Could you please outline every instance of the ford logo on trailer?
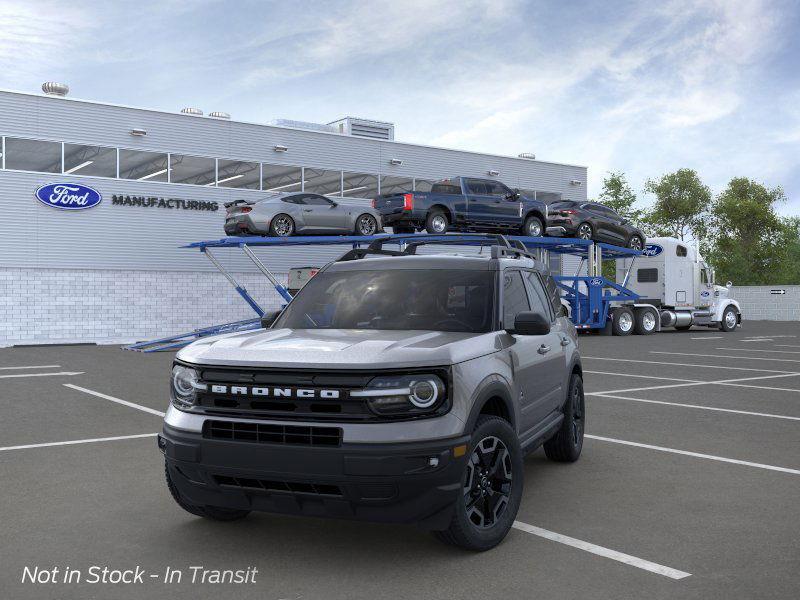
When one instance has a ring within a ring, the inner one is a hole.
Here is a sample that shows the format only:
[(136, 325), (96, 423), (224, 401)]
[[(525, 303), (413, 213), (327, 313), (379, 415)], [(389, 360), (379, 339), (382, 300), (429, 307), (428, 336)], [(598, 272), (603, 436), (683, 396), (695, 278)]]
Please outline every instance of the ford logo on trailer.
[(701, 297), (708, 297), (710, 296), (710, 292), (708, 291), (702, 291), (700, 294)]
[(91, 208), (102, 202), (102, 195), (97, 191), (92, 188), (79, 184), (68, 183), (45, 184), (36, 189), (35, 194), (36, 198), (45, 205), (64, 210), (78, 210)]
[(663, 246), (656, 244), (647, 244), (642, 251), (642, 256), (653, 257), (657, 256), (663, 252)]
[(601, 286), (603, 283), (602, 279), (598, 278), (594, 278), (589, 280), (589, 285), (592, 286), (596, 287), (597, 286)]

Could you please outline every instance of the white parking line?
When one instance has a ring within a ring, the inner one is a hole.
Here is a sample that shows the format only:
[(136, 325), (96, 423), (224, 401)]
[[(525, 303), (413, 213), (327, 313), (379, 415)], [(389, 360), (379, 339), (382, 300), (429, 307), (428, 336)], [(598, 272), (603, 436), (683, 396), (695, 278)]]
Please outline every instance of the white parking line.
[[(600, 360), (627, 362), (635, 363), (652, 364), (702, 368), (709, 368), (733, 370), (753, 371), (774, 373), (791, 374), (795, 374), (795, 371), (786, 371), (769, 369), (755, 368), (714, 365), (709, 365), (686, 363), (678, 363), (662, 361), (656, 361), (607, 357), (584, 356), (583, 359)], [(693, 356), (708, 356), (704, 354), (697, 354)], [(733, 357), (739, 359), (746, 357)], [(676, 354), (674, 353), (666, 353), (669, 354)]]
[(719, 347), (715, 350), (721, 350), (743, 352), (757, 352), (768, 353), (791, 354), (800, 354), (800, 352), (796, 351), (774, 350), (757, 349), (745, 348), (731, 348)]
[(692, 337), (689, 339), (694, 340), (702, 340), (721, 339), (725, 337), (726, 336), (705, 336), (701, 337)]
[(148, 413), (163, 417), (166, 413), (154, 409), (117, 398), (98, 392), (72, 384), (62, 384), (66, 387), (92, 395), (104, 399)]
[(10, 370), (33, 369), (57, 368), (62, 367), (59, 365), (35, 365), (31, 366), (22, 366), (10, 367), (8, 366), (4, 367), (0, 367), (0, 370)]
[(690, 573), (668, 567), (646, 560), (600, 546), (581, 540), (554, 532), (519, 521), (514, 521), (513, 525), (515, 529), (582, 550), (632, 566), (676, 580), (691, 576)]
[(16, 374), (0, 375), (0, 378), (20, 378), (35, 377), (58, 376), (71, 376), (84, 374), (84, 372), (52, 372), (50, 373), (32, 373)]
[(150, 437), (156, 436), (158, 433), (149, 433), (145, 434), (141, 434), (125, 436), (120, 436), (100, 438), (86, 439), (57, 442), (0, 447), (0, 452), (45, 447), (71, 445), (111, 441), (123, 440)]
[(739, 340), (741, 344), (742, 343), (748, 343), (769, 342), (774, 340), (771, 338), (759, 338), (755, 339), (745, 339)]
[(585, 438), (601, 441), (664, 452), (693, 457), (734, 464), (797, 475), (800, 475), (800, 470), (783, 467), (752, 462), (712, 455), (659, 446), (600, 436), (585, 434)]
[(701, 380), (682, 379), (676, 378), (658, 376), (633, 374), (617, 372), (608, 372), (589, 370), (584, 370), (583, 373), (607, 375), (638, 378), (673, 381), (684, 382), (701, 382)]
[[(684, 356), (696, 356), (708, 358), (718, 358), (735, 359), (740, 360), (744, 358), (748, 360), (760, 360), (778, 362), (789, 362), (798, 363), (800, 360), (796, 359), (763, 358), (757, 357), (743, 356), (720, 355), (689, 353), (682, 353), (659, 351), (650, 351), (651, 354), (660, 354)], [(696, 365), (699, 366), (707, 366), (705, 365)]]
[(634, 398), (602, 393), (597, 393), (585, 392), (585, 396), (589, 396), (637, 402), (672, 406), (686, 408), (690, 408), (721, 412), (780, 419), (787, 420), (800, 421), (800, 417), (773, 414), (722, 408), (699, 405), (644, 399)]
[(800, 348), (800, 345), (781, 344), (775, 344), (775, 347), (785, 347), (796, 348)]
[(794, 391), (800, 391), (783, 388), (778, 388), (763, 386), (739, 384), (739, 382), (759, 380), (800, 376), (800, 372), (796, 373), (780, 374), (752, 377), (723, 380), (697, 381), (683, 383), (622, 389), (602, 391), (594, 393), (607, 394), (632, 392), (674, 388), (704, 385), (733, 385), (760, 389)]

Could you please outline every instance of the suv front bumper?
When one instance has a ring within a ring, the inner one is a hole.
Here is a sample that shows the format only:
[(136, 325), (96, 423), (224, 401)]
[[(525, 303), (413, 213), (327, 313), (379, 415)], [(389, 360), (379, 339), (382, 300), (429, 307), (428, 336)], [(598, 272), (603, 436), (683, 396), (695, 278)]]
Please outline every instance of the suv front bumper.
[(171, 479), (181, 495), (191, 504), (301, 515), (331, 517), (395, 523), (413, 523), (427, 529), (442, 530), (450, 524), (454, 504), (462, 490), (462, 478), (467, 457), (466, 451), (455, 457), (454, 449), (468, 444), (469, 436), (426, 442), (379, 444), (344, 444), (329, 447), (232, 441), (205, 438), (202, 434), (175, 429), (165, 424), (158, 441), (166, 460)]

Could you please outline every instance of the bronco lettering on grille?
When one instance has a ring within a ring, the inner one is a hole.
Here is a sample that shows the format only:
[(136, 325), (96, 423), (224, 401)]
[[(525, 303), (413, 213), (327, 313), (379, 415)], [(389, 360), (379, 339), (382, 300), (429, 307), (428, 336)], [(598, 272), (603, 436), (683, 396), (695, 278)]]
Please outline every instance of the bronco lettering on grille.
[(262, 396), (278, 398), (321, 399), (340, 399), (340, 390), (304, 388), (280, 387), (261, 387), (239, 386), (230, 386), (214, 384), (211, 387), (211, 392), (215, 394), (245, 395), (254, 396)]

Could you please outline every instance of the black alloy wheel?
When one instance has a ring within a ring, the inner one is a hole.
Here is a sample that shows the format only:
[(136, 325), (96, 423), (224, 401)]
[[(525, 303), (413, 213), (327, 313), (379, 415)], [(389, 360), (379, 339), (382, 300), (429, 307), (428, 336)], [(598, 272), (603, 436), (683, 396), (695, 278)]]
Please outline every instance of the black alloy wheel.
[(484, 438), (475, 446), (467, 466), (467, 473), (463, 488), (464, 499), (468, 518), (477, 528), (489, 528), (493, 526), (509, 504), (513, 477), (511, 457), (507, 447), (500, 439), (494, 436), (489, 436)]
[(564, 418), (556, 434), (544, 443), (544, 450), (548, 459), (558, 462), (575, 462), (580, 456), (584, 439), (585, 423), (585, 403), (582, 379), (578, 373), (572, 373), (568, 393), (563, 410)]

